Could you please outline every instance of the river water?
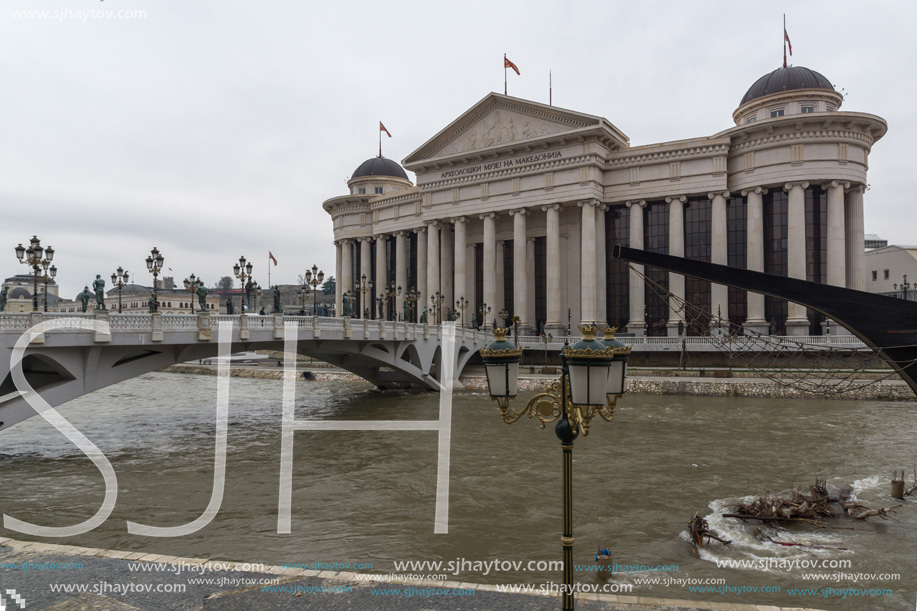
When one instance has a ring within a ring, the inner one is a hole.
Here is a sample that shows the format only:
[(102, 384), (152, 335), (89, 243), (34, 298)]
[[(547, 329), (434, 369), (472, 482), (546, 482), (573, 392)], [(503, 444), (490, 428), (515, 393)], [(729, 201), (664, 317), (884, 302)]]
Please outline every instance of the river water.
[[(551, 427), (543, 431), (527, 417), (508, 427), (485, 393), (464, 391), (454, 394), (448, 534), (434, 534), (438, 433), (355, 431), (299, 432), (295, 433), (292, 535), (277, 535), (282, 382), (236, 378), (231, 380), (226, 491), (220, 511), (211, 524), (193, 535), (166, 539), (128, 535), (125, 521), (169, 527), (195, 520), (206, 507), (212, 491), (216, 378), (155, 373), (126, 382), (64, 405), (58, 410), (106, 454), (118, 475), (119, 495), (112, 517), (89, 534), (48, 542), (270, 564), (323, 562), (372, 563), (373, 572), (393, 573), (395, 561), (552, 561), (561, 559), (561, 449)], [(914, 609), (917, 587), (917, 499), (905, 501), (891, 520), (837, 520), (838, 529), (795, 528), (770, 535), (777, 539), (846, 550), (786, 547), (760, 543), (753, 537), (756, 526), (719, 516), (746, 495), (786, 492), (824, 477), (831, 488), (851, 484), (860, 500), (873, 507), (890, 507), (889, 482), (893, 470), (905, 468), (910, 482), (916, 454), (917, 404), (900, 402), (805, 401), (628, 395), (620, 401), (613, 423), (594, 422), (590, 436), (576, 440), (574, 454), (574, 563), (591, 564), (598, 547), (610, 549), (621, 565), (677, 565), (678, 572), (645, 571), (615, 575), (615, 581), (634, 585), (632, 595), (834, 609)], [(76, 524), (95, 514), (104, 493), (102, 477), (89, 460), (39, 416), (0, 433), (0, 513), (50, 527)], [(437, 419), (437, 394), (381, 393), (362, 383), (300, 382), (296, 390), (297, 419)], [(486, 571), (465, 565), (447, 579), (475, 583), (544, 584), (561, 580), (559, 571), (542, 569)], [(716, 561), (769, 559), (850, 562), (843, 569), (718, 568)], [(687, 543), (686, 525), (697, 511), (732, 545), (727, 549), (715, 542), (694, 556)], [(687, 585), (646, 585), (642, 579), (724, 580), (715, 591), (691, 592)], [(793, 595), (791, 588), (834, 588), (836, 593)], [(842, 588), (892, 590), (888, 595), (862, 596)], [(579, 571), (577, 582), (598, 583), (593, 571)], [(900, 574), (900, 579), (861, 577), (865, 574)], [(25, 540), (27, 536), (0, 528), (1, 535)], [(770, 593), (736, 591), (742, 588), (780, 589)], [(839, 583), (827, 574), (847, 573)]]

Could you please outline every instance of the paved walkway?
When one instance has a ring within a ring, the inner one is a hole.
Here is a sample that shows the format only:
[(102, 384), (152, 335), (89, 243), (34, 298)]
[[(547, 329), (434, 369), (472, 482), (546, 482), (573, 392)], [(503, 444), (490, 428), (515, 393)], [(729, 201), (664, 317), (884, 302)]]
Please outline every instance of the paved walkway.
[[(560, 597), (496, 592), (496, 586), (453, 582), (430, 582), (420, 581), (392, 583), (361, 580), (353, 573), (291, 569), (273, 566), (261, 567), (260, 571), (232, 570), (227, 562), (26, 542), (0, 538), (0, 590), (9, 611), (21, 609), (28, 611), (236, 611), (259, 610), (386, 611), (555, 611), (560, 608)], [(779, 607), (592, 594), (576, 596), (576, 609), (581, 611), (791, 611)], [(15, 604), (8, 590), (13, 590), (24, 599), (25, 608)], [(135, 563), (145, 563), (150, 570), (129, 570)], [(52, 592), (52, 585), (58, 589), (67, 586), (71, 592)], [(278, 580), (269, 587), (262, 580)], [(201, 566), (213, 569), (202, 573)], [(816, 611), (794, 608), (792, 611)]]

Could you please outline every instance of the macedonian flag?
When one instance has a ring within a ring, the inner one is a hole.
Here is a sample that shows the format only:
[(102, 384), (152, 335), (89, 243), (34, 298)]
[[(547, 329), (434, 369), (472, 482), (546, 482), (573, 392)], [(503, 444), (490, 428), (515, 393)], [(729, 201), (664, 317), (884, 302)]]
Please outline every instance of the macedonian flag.
[(510, 60), (504, 56), (504, 69), (509, 68), (513, 69), (516, 73), (517, 75), (521, 75), (519, 68)]

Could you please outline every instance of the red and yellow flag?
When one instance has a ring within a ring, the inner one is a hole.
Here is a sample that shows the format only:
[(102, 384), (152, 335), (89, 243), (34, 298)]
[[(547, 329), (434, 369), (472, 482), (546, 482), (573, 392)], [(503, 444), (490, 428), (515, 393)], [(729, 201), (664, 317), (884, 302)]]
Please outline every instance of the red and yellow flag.
[(785, 40), (789, 49), (789, 53), (792, 57), (792, 46), (788, 34), (785, 29), (784, 32)]
[(504, 57), (504, 69), (509, 68), (513, 69), (516, 73), (517, 75), (521, 75), (519, 68), (510, 60), (508, 58)]
[(277, 266), (278, 263), (276, 258), (274, 256), (270, 250), (269, 253), (269, 259), (273, 262), (274, 266)]
[(388, 137), (392, 137), (390, 133), (386, 128), (382, 122), (380, 120), (380, 135), (381, 133), (381, 132), (385, 132), (388, 136)]

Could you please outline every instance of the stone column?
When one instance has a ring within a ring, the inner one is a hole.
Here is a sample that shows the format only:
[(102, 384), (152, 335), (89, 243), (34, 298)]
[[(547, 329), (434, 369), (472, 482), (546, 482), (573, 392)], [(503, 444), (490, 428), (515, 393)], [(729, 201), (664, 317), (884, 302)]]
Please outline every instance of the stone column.
[(527, 306), (525, 313), (520, 315), (527, 324), (524, 328), (520, 325), (520, 334), (527, 335), (531, 335), (537, 333), (536, 322), (536, 302), (535, 261), (535, 238), (526, 238), (526, 244), (525, 289)]
[[(342, 297), (344, 292), (353, 290), (353, 244), (351, 240), (343, 240), (342, 265), (340, 280), (341, 290)], [(343, 316), (343, 298), (342, 304), (337, 311), (338, 316)], [(351, 299), (351, 308), (353, 308), (353, 302)]]
[[(728, 234), (726, 200), (730, 196), (729, 191), (714, 193), (709, 193), (708, 198), (712, 200), (711, 215), (711, 263), (728, 266)], [(711, 327), (716, 328), (724, 333), (729, 331), (728, 287), (720, 284), (711, 284)], [(717, 320), (718, 315), (722, 320)]]
[[(463, 216), (453, 219), (455, 229), (454, 244), (454, 275), (453, 280), (454, 294), (448, 306), (456, 311), (458, 316), (461, 317), (461, 310), (456, 307), (456, 302), (464, 297), (466, 301), (469, 299), (466, 283), (466, 264), (468, 248), (467, 240), (466, 221)], [(465, 324), (468, 324), (470, 314), (468, 312), (466, 307)], [(458, 324), (462, 324), (460, 318)]]
[(441, 224), (441, 265), (440, 290), (443, 296), (441, 307), (441, 320), (447, 320), (446, 316), (450, 310), (454, 309), (453, 290), (452, 282), (454, 273), (453, 258), (454, 257), (452, 231), (450, 222), (446, 221)]
[(606, 266), (607, 262), (606, 243), (606, 230), (605, 217), (608, 206), (601, 204), (596, 207), (596, 305), (597, 325), (600, 329), (608, 326), (607, 319), (607, 283)]
[(495, 272), (496, 250), (495, 227), (495, 213), (490, 213), (479, 216), (483, 221), (483, 302), (492, 309), (489, 315), (486, 311), (479, 314), (485, 329), (490, 327), (490, 321), (497, 311), (494, 307), (496, 302), (496, 283)]
[(559, 203), (542, 207), (546, 214), (546, 319), (545, 330), (556, 336), (565, 335), (566, 323), (562, 317), (561, 309), (560, 278), (560, 240)]
[(866, 275), (865, 264), (864, 205), (863, 198), (865, 187), (859, 184), (851, 187), (846, 194), (845, 204), (846, 238), (846, 287), (857, 290), (865, 290)]
[[(360, 238), (360, 253), (361, 257), (360, 266), (360, 278), (356, 279), (354, 283), (360, 285), (359, 289), (354, 291), (360, 295), (360, 306), (357, 314), (359, 318), (363, 318), (363, 312), (365, 308), (372, 314), (372, 290), (367, 286), (372, 277), (371, 263), (372, 259), (372, 238)], [(364, 297), (362, 282), (362, 275), (366, 275), (366, 286), (367, 290)]]
[[(806, 234), (805, 211), (805, 190), (809, 185), (808, 181), (787, 183), (784, 188), (788, 193), (787, 247), (788, 277), (806, 280)], [(790, 301), (788, 303), (787, 334), (797, 336), (809, 335), (809, 323), (806, 313), (806, 307)]]
[[(434, 297), (440, 290), (440, 271), (439, 234), (439, 223), (433, 222), (428, 224), (427, 257), (427, 287), (428, 295), (424, 303), (419, 303), (419, 310), (423, 310), (422, 306), (426, 306), (429, 312), (432, 305), (431, 297)], [(429, 322), (435, 322), (432, 311), (428, 317)]]
[(526, 209), (521, 209), (509, 212), (513, 218), (513, 310), (511, 314), (520, 318), (519, 329), (529, 325), (528, 310), (527, 248)]
[(597, 322), (596, 303), (596, 213), (597, 203), (593, 200), (577, 202), (581, 209), (581, 323), (593, 325)]
[(417, 274), (417, 282), (418, 300), (415, 305), (415, 320), (419, 321), (424, 305), (429, 302), (427, 282), (427, 273), (426, 269), (427, 261), (427, 246), (428, 240), (425, 234), (427, 230), (426, 227), (420, 227), (415, 230), (417, 234), (417, 256), (416, 260)]
[(851, 184), (846, 182), (833, 181), (826, 186), (827, 196), (827, 284), (845, 288), (846, 284), (845, 215), (844, 191)]
[[(495, 263), (495, 300), (491, 319), (497, 318), (496, 314), (505, 308), (505, 242), (501, 240), (496, 242), (495, 254), (496, 252)], [(503, 324), (501, 320), (497, 324)]]
[[(684, 257), (684, 205), (687, 199), (684, 195), (666, 197), (666, 201), (669, 205), (669, 255), (673, 256)], [(683, 303), (685, 299), (685, 280), (682, 274), (669, 273), (669, 291), (675, 299), (669, 299), (669, 318), (667, 324), (668, 337), (678, 336), (678, 324), (685, 321), (685, 313), (683, 309)]]
[[(639, 274), (644, 274), (644, 266), (634, 264), (629, 274), (629, 320), (627, 324), (627, 332), (637, 336), (645, 336), (646, 331), (645, 324), (645, 297), (644, 280)], [(629, 247), (642, 250), (644, 246), (644, 209), (646, 205), (645, 199), (637, 201), (627, 201), (626, 205), (629, 210)]]
[(476, 244), (470, 242), (466, 248), (466, 261), (465, 296), (469, 303), (468, 307), (465, 312), (465, 325), (471, 325), (471, 314), (477, 315), (474, 309), (476, 302)]
[[(336, 248), (335, 289), (335, 302), (336, 314), (342, 312), (342, 297), (343, 293), (342, 282), (343, 258), (343, 240), (334, 242)], [(241, 312), (245, 308), (240, 308)], [(243, 305), (244, 303), (244, 295), (243, 297)]]
[[(377, 235), (375, 240), (376, 250), (376, 287), (377, 295), (383, 296), (383, 318), (387, 320), (389, 317), (390, 305), (387, 297), (388, 285), (386, 235)], [(374, 302), (374, 313), (373, 318), (379, 318), (378, 305)]]
[[(757, 186), (756, 188), (742, 191), (742, 195), (747, 198), (746, 253), (746, 269), (753, 271), (764, 272), (764, 236), (763, 213), (763, 196), (768, 190)], [(763, 294), (747, 291), (747, 317), (743, 328), (756, 333), (769, 334), (769, 324), (765, 317), (765, 302)]]
[(396, 276), (395, 281), (397, 285), (402, 287), (402, 292), (396, 299), (396, 319), (399, 315), (403, 318), (405, 298), (410, 287), (407, 286), (408, 269), (407, 240), (406, 234), (402, 230), (395, 233), (396, 239)]

